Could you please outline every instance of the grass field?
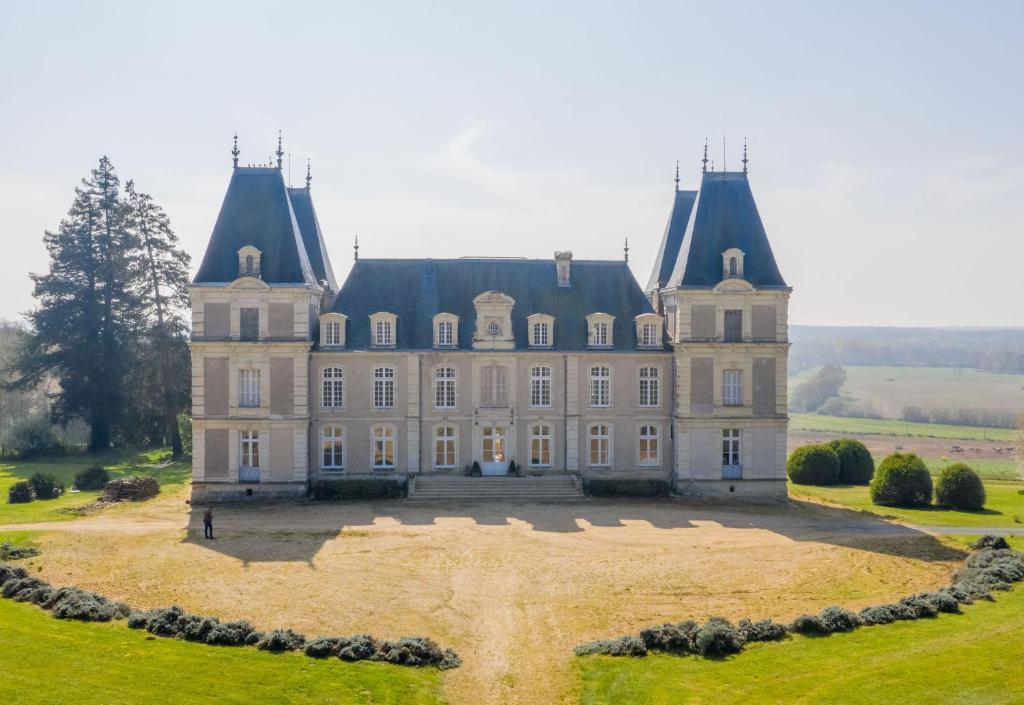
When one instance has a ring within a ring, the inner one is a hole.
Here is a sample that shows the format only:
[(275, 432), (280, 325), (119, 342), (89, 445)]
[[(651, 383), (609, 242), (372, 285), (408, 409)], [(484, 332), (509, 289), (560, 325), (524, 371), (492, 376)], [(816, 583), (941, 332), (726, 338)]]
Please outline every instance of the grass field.
[(1024, 691), (1024, 670), (1019, 666), (1024, 649), (1020, 635), (1024, 627), (1024, 588), (1007, 593), (1000, 593), (997, 602), (964, 607), (964, 615), (943, 615), (935, 619), (864, 628), (823, 638), (796, 637), (777, 644), (752, 644), (741, 654), (721, 660), (659, 655), (640, 658), (584, 657), (577, 661), (581, 705), (617, 705), (624, 702), (651, 705), (729, 705), (842, 703), (846, 705), (946, 705), (950, 703), (997, 705), (1021, 704)]
[(840, 434), (871, 435), (883, 435), (965, 440), (1009, 441), (1013, 433), (1010, 429), (907, 422), (890, 419), (865, 419), (841, 417), (802, 413), (792, 413), (790, 417), (789, 429), (793, 431), (817, 431)]
[(0, 599), (0, 647), (4, 674), (0, 681), (0, 702), (22, 705), (52, 705), (59, 702), (80, 705), (136, 705), (141, 702), (168, 705), (217, 702), (249, 705), (259, 703), (433, 705), (444, 703), (437, 669), (419, 669), (363, 662), (349, 664), (336, 659), (314, 659), (293, 653), (274, 655), (248, 648), (208, 646), (163, 638), (147, 640), (147, 632), (128, 629), (123, 622), (100, 624), (59, 620), (31, 605)]
[[(77, 516), (75, 509), (91, 503), (100, 495), (100, 491), (70, 492), (74, 474), (92, 465), (103, 465), (113, 477), (136, 474), (155, 476), (163, 487), (179, 487), (189, 479), (191, 467), (188, 461), (172, 463), (159, 469), (155, 466), (168, 451), (160, 450), (142, 452), (128, 450), (102, 455), (75, 454), (61, 457), (0, 462), (0, 524), (71, 520)], [(51, 500), (37, 500), (24, 504), (8, 504), (7, 499), (7, 489), (17, 481), (28, 478), (37, 472), (54, 475), (65, 484), (66, 490), (61, 497)]]
[[(913, 406), (923, 409), (983, 409), (1017, 414), (1024, 412), (1024, 375), (996, 374), (965, 368), (909, 367), (845, 367), (847, 379), (841, 391), (842, 396), (853, 401), (870, 402), (883, 416), (900, 419), (904, 406)], [(810, 377), (816, 369), (801, 371), (789, 379), (789, 387), (791, 391), (801, 382)]]
[(807, 498), (829, 502), (850, 508), (923, 526), (970, 527), (995, 527), (1024, 529), (1024, 495), (1019, 493), (1024, 490), (1024, 482), (986, 480), (984, 484), (987, 496), (985, 509), (977, 511), (964, 511), (935, 507), (916, 509), (877, 506), (871, 503), (867, 486), (838, 486), (824, 487), (789, 484), (790, 496), (796, 499)]

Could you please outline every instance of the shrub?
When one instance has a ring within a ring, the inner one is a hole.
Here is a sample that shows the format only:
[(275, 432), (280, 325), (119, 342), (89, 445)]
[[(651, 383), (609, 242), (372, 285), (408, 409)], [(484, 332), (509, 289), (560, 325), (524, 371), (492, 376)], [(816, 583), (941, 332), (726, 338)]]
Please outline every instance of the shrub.
[(79, 490), (102, 490), (110, 480), (109, 474), (102, 466), (96, 465), (79, 472), (74, 476), (73, 487)]
[(29, 482), (36, 498), (41, 500), (54, 499), (60, 496), (64, 490), (64, 484), (51, 475), (36, 472), (30, 477)]
[(790, 456), (787, 463), (787, 474), (790, 480), (796, 484), (813, 485), (832, 485), (838, 482), (840, 471), (840, 463), (838, 454), (825, 444), (812, 444), (797, 448)]
[(582, 656), (594, 654), (616, 656), (633, 656), (637, 657), (646, 656), (647, 650), (642, 640), (636, 637), (625, 636), (614, 639), (597, 640), (577, 646), (574, 651), (575, 655)]
[(323, 480), (314, 481), (311, 486), (311, 495), (313, 499), (322, 500), (370, 500), (399, 498), (405, 496), (405, 484), (399, 480), (382, 478), (369, 478), (367, 479)]
[(873, 457), (870, 452), (862, 442), (854, 439), (843, 438), (831, 441), (829, 445), (838, 456), (840, 463), (839, 484), (866, 485), (871, 481), (875, 469)]
[(640, 638), (644, 643), (647, 649), (682, 654), (693, 653), (693, 640), (700, 627), (696, 622), (689, 620), (678, 623), (666, 623), (662, 625), (648, 628), (640, 632)]
[(1001, 536), (991, 535), (983, 535), (978, 539), (970, 543), (969, 547), (974, 550), (991, 549), (1009, 549), (1010, 547), (1005, 538)]
[(343, 660), (350, 661), (362, 660), (371, 658), (377, 650), (377, 643), (371, 636), (363, 634), (350, 637), (343, 639), (338, 651), (338, 657)]
[(906, 597), (900, 600), (900, 604), (910, 609), (914, 614), (916, 618), (929, 618), (937, 616), (939, 610), (934, 603), (915, 595)]
[(670, 487), (668, 481), (656, 479), (626, 479), (604, 478), (586, 478), (583, 484), (584, 492), (588, 495), (598, 497), (667, 497), (670, 493)]
[(950, 592), (943, 590), (939, 590), (934, 592), (918, 594), (918, 597), (930, 603), (936, 608), (939, 613), (960, 613), (959, 602)]
[(693, 640), (693, 648), (696, 653), (708, 657), (719, 657), (739, 652), (743, 645), (743, 640), (740, 634), (730, 622), (722, 618), (714, 617), (708, 620), (696, 633)]
[(206, 642), (208, 636), (219, 623), (218, 618), (199, 615), (186, 614), (179, 618), (178, 625), (179, 637), (189, 641), (200, 642)]
[(860, 621), (857, 615), (849, 610), (836, 606), (832, 606), (824, 609), (820, 612), (818, 616), (821, 622), (829, 633), (852, 631), (859, 625)]
[(975, 471), (965, 464), (961, 463), (955, 463), (942, 469), (935, 488), (936, 503), (941, 506), (965, 510), (977, 510), (983, 508), (986, 497), (985, 488), (980, 478)]
[(19, 566), (15, 566), (8, 563), (0, 563), (0, 588), (9, 580), (13, 579), (24, 578), (28, 576), (27, 570)]
[(305, 655), (314, 658), (325, 658), (331, 656), (337, 656), (344, 641), (344, 638), (332, 637), (318, 637), (305, 644), (304, 651)]
[(176, 637), (179, 632), (178, 620), (184, 615), (184, 611), (178, 606), (173, 606), (166, 608), (159, 608), (140, 613), (136, 612), (129, 615), (128, 626), (132, 628), (143, 628), (156, 636), (171, 637)]
[(862, 624), (869, 625), (890, 624), (898, 619), (888, 605), (879, 605), (877, 606), (872, 606), (862, 609), (858, 615)]
[(219, 623), (212, 627), (205, 637), (205, 642), (211, 645), (238, 646), (252, 644), (259, 640), (263, 636), (248, 621), (244, 620)]
[(870, 494), (873, 503), (880, 505), (918, 507), (927, 505), (931, 502), (932, 488), (932, 481), (926, 465), (917, 455), (910, 453), (895, 453), (884, 459), (877, 469), (875, 475), (870, 484)]
[(769, 619), (752, 622), (744, 618), (738, 623), (737, 628), (744, 641), (751, 642), (776, 641), (784, 639), (787, 635), (788, 631), (785, 625), (777, 623)]
[(39, 578), (27, 576), (9, 578), (2, 586), (2, 593), (4, 597), (12, 599), (18, 600), (20, 594), (32, 592), (37, 588), (49, 585)]
[(514, 460), (509, 462), (508, 469), (508, 474), (511, 476), (517, 476), (521, 475), (519, 467)]
[(19, 560), (37, 556), (41, 553), (38, 548), (30, 546), (19, 547), (14, 545), (10, 542), (4, 542), (0, 544), (0, 561)]
[(62, 619), (71, 619), (85, 621), (99, 621), (104, 622), (129, 616), (129, 607), (123, 603), (115, 602), (103, 596), (81, 588), (73, 587), (64, 587), (54, 591), (43, 607), (51, 611), (55, 617)]
[(975, 586), (989, 590), (999, 590), (1008, 589), (1011, 583), (1024, 580), (1024, 554), (1005, 549), (984, 549), (974, 553), (965, 561), (964, 566), (954, 575), (954, 582), (968, 589)]
[(54, 454), (63, 451), (62, 444), (49, 420), (44, 416), (29, 416), (17, 420), (0, 434), (0, 444), (5, 451), (23, 459), (48, 454)]
[(27, 503), (32, 501), (34, 497), (31, 484), (26, 480), (20, 480), (11, 485), (8, 490), (8, 503), (14, 504), (17, 503)]
[(256, 645), (258, 649), (271, 652), (294, 651), (302, 649), (305, 643), (305, 637), (301, 634), (295, 632), (289, 629), (276, 629), (263, 635)]
[[(449, 649), (441, 649), (438, 645), (428, 638), (420, 637), (404, 637), (398, 640), (385, 640), (380, 643), (372, 659), (394, 664), (413, 666), (436, 666), (442, 669), (454, 668), (458, 666), (460, 662), (455, 652)], [(634, 637), (628, 637), (624, 639), (636, 641), (642, 650), (644, 644)]]
[(470, 475), (476, 477), (481, 476), (482, 472), (481, 467), (479, 461), (474, 460), (471, 467)]
[(826, 635), (831, 633), (819, 616), (815, 615), (801, 615), (794, 620), (790, 627), (790, 631), (800, 634), (807, 635)]

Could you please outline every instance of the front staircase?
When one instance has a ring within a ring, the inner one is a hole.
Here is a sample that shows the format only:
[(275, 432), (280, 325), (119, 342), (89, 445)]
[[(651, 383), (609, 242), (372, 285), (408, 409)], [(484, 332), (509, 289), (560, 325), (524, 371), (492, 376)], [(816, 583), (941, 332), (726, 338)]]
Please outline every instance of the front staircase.
[(478, 501), (483, 500), (512, 501), (554, 501), (577, 500), (584, 496), (573, 475), (556, 475), (517, 477), (502, 476), (479, 477), (428, 475), (421, 475), (410, 481), (408, 501), (426, 502), (431, 501)]

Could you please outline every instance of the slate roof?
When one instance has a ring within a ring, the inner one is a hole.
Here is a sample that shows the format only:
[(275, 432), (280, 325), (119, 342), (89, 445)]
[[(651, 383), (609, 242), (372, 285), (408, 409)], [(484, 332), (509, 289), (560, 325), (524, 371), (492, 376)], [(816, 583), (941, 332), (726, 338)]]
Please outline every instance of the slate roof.
[(558, 287), (554, 260), (500, 259), (360, 259), (355, 263), (331, 309), (348, 316), (346, 347), (350, 349), (367, 349), (370, 343), (369, 314), (386, 311), (397, 315), (396, 349), (430, 349), (433, 345), (433, 316), (440, 312), (459, 315), (458, 340), (460, 349), (471, 349), (475, 325), (474, 298), (485, 291), (499, 291), (516, 300), (511, 313), (516, 349), (528, 348), (527, 316), (538, 312), (555, 316), (552, 350), (579, 350), (587, 348), (587, 314), (602, 312), (614, 315), (613, 344), (616, 349), (635, 350), (637, 342), (633, 318), (642, 313), (652, 313), (653, 309), (625, 262), (574, 260), (571, 265), (571, 287)]
[(338, 288), (317, 218), (309, 188), (288, 188), (288, 192), (310, 264), (317, 281), (327, 281), (331, 291), (337, 292)]
[(650, 279), (645, 290), (648, 293), (666, 286), (670, 278), (677, 259), (698, 191), (676, 190), (672, 209), (663, 236), (658, 254), (653, 267)]
[(205, 254), (193, 283), (228, 283), (238, 278), (238, 250), (245, 245), (252, 245), (261, 251), (261, 279), (269, 284), (316, 284), (318, 280), (310, 264), (289, 195), (280, 169), (265, 167), (239, 167), (234, 170)]
[(722, 252), (735, 246), (744, 252), (744, 279), (757, 288), (787, 288), (786, 283), (780, 273), (754, 200), (746, 173), (738, 172), (706, 172), (703, 178), (683, 239), (683, 243), (668, 286), (697, 287), (713, 287), (722, 281)]

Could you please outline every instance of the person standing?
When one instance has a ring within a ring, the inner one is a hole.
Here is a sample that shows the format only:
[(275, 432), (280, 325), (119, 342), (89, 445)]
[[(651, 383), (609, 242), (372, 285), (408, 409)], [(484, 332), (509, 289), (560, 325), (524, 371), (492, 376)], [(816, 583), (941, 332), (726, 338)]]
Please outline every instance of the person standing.
[(204, 530), (204, 537), (208, 539), (213, 539), (213, 513), (211, 508), (207, 508), (204, 512), (203, 516)]

